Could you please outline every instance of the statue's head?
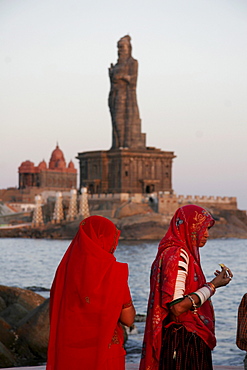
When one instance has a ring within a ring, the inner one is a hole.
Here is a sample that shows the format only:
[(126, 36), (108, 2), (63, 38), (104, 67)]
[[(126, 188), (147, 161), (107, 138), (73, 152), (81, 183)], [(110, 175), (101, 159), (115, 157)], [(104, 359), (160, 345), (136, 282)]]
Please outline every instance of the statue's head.
[(131, 56), (132, 48), (130, 40), (131, 42), (131, 37), (128, 35), (126, 35), (119, 40), (117, 44), (118, 50), (118, 55), (120, 59), (123, 58), (129, 57)]

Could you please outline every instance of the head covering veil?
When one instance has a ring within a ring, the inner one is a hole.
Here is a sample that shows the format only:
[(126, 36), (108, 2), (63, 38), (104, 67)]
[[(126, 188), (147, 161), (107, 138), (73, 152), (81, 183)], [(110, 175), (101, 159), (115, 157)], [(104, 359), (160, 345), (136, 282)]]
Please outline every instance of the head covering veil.
[[(189, 257), (188, 273), (185, 288), (185, 294), (192, 293), (204, 285), (206, 281), (200, 263), (199, 246), (206, 229), (212, 227), (215, 222), (211, 215), (204, 209), (195, 205), (187, 205), (178, 209), (175, 213), (170, 223), (169, 229), (159, 244), (157, 255), (151, 267), (150, 286), (150, 293), (147, 312), (147, 317), (143, 345), (142, 360), (141, 358), (140, 369), (157, 370), (159, 366), (159, 362), (162, 339), (162, 328), (164, 324), (164, 320), (168, 317), (169, 313), (168, 303), (173, 300), (181, 249), (185, 250)], [(214, 333), (214, 315), (211, 300), (207, 300), (198, 310), (198, 316), (191, 311), (186, 312), (178, 316), (178, 321), (189, 331), (194, 332), (202, 338), (211, 349), (216, 345), (216, 341)]]
[(50, 334), (48, 352), (47, 370), (77, 370), (81, 369), (94, 370), (104, 369), (104, 365), (107, 359), (107, 351), (122, 309), (124, 291), (124, 287), (128, 278), (128, 269), (127, 264), (117, 262), (113, 254), (116, 248), (120, 234), (120, 232), (110, 220), (99, 216), (92, 216), (82, 220), (78, 231), (58, 266), (51, 290), (50, 299)]

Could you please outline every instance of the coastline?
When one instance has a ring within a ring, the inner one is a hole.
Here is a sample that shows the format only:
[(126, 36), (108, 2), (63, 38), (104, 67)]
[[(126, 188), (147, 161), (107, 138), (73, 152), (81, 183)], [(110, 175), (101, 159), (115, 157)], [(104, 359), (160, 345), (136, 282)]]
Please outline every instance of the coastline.
[[(118, 218), (112, 217), (101, 210), (96, 212), (92, 212), (91, 215), (96, 214), (100, 216), (103, 216), (111, 220), (121, 232), (120, 240), (130, 241), (133, 240), (146, 240), (151, 241), (161, 240), (168, 228), (170, 219), (162, 214), (152, 212), (141, 214), (126, 214)], [(28, 223), (20, 225), (10, 226), (12, 227), (1, 225), (0, 228), (0, 238), (16, 238), (39, 239), (72, 240), (75, 235), (82, 220), (82, 218), (71, 221), (62, 221), (58, 224), (48, 223), (43, 226), (33, 228), (32, 223)], [(215, 226), (210, 231), (210, 239), (232, 238), (247, 239), (247, 216), (241, 211), (225, 211), (220, 214), (216, 220)]]

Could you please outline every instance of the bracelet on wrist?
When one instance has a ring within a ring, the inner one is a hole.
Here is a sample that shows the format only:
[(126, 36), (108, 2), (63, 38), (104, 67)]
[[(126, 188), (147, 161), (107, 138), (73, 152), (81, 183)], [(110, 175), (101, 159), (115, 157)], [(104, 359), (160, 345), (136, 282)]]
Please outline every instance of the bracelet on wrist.
[(189, 298), (192, 303), (192, 308), (194, 309), (192, 309), (194, 314), (197, 314), (197, 306), (192, 296), (190, 295), (187, 295), (183, 296)]
[(199, 304), (197, 304), (197, 307), (199, 307), (210, 298), (213, 294), (213, 293), (212, 289), (208, 286), (203, 286), (196, 291), (190, 294), (195, 294), (199, 299)]
[(212, 291), (212, 295), (215, 293), (216, 289), (215, 285), (211, 282), (205, 282), (207, 283), (203, 285), (206, 286)]

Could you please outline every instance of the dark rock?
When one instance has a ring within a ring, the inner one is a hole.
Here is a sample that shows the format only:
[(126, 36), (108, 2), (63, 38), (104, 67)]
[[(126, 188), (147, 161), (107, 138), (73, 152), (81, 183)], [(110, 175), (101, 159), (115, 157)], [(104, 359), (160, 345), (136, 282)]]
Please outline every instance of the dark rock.
[(36, 286), (29, 286), (31, 287), (27, 287), (24, 289), (30, 290), (36, 292), (47, 292), (51, 290), (48, 288)]
[(16, 366), (16, 362), (15, 358), (9, 350), (5, 347), (3, 343), (0, 342), (0, 367), (2, 368), (6, 367), (11, 367)]
[(16, 335), (14, 331), (11, 328), (11, 327), (4, 319), (0, 318), (0, 342), (6, 346), (7, 348), (11, 348), (13, 345), (16, 339)]
[(0, 367), (21, 366), (26, 366), (40, 363), (41, 360), (46, 360), (46, 355), (48, 343), (49, 327), (49, 300), (31, 291), (19, 288), (0, 286), (1, 309), (0, 314)]
[(145, 322), (146, 320), (146, 315), (142, 314), (136, 314), (135, 318), (135, 322)]
[(29, 349), (34, 355), (44, 359), (46, 359), (49, 335), (49, 299), (46, 299), (43, 304), (42, 304), (33, 310), (18, 323), (17, 336), (18, 334), (18, 340), (27, 345)]
[(23, 317), (27, 315), (28, 311), (27, 309), (26, 309), (21, 305), (17, 303), (13, 303), (15, 304), (10, 305), (4, 310), (1, 313), (1, 317), (7, 322), (11, 325), (15, 327), (16, 323), (22, 319)]
[(1, 312), (2, 311), (7, 307), (5, 302), (3, 298), (0, 296), (0, 314)]
[(0, 296), (4, 301), (6, 305), (7, 306), (8, 306), (12, 304), (17, 303), (24, 307), (25, 309), (29, 311), (35, 308), (39, 305), (44, 302), (45, 298), (35, 293), (28, 290), (23, 289), (15, 287), (8, 287), (1, 285), (0, 286)]

